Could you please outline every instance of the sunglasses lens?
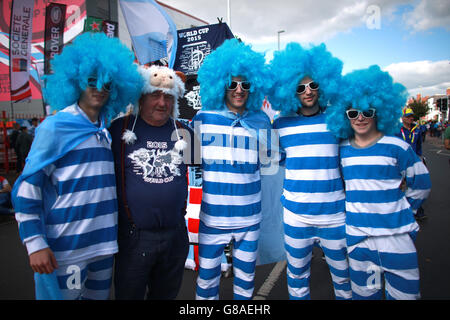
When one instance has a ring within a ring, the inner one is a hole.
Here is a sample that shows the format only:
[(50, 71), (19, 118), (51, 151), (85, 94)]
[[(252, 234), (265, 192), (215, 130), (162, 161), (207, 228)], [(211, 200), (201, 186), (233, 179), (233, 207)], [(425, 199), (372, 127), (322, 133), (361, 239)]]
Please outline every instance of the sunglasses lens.
[(237, 87), (238, 83), (235, 81), (233, 81), (229, 84), (228, 89), (233, 90), (235, 90)]
[(300, 85), (299, 85), (297, 89), (297, 93), (301, 94), (302, 93), (306, 90), (306, 86), (302, 84)]
[(313, 90), (317, 90), (319, 88), (319, 84), (316, 82), (311, 82), (309, 85), (310, 89)]
[(367, 110), (362, 112), (362, 113), (365, 118), (372, 118), (374, 115), (375, 111), (374, 109), (371, 109)]
[(104, 90), (109, 92), (110, 91), (112, 86), (110, 82), (106, 83), (103, 84), (103, 88)]
[(88, 87), (93, 88), (95, 88), (97, 85), (97, 78), (88, 78), (88, 84), (87, 82)]
[(250, 82), (242, 82), (241, 85), (242, 89), (245, 90), (249, 90), (251, 86)]
[(355, 110), (349, 110), (348, 112), (347, 110), (347, 115), (349, 119), (356, 119), (358, 117), (359, 113), (359, 111)]

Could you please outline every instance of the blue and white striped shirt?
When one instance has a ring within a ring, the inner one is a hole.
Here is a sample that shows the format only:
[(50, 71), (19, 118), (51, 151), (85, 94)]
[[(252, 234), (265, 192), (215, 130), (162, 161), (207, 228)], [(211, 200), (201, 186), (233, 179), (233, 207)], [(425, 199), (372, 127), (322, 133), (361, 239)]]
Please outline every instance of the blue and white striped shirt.
[(247, 129), (242, 126), (239, 120), (245, 118), (238, 115), (233, 119), (222, 115), (218, 112), (210, 111), (199, 111), (193, 119), (191, 124), (201, 141), (203, 184), (203, 194), (201, 207), (200, 218), (207, 226), (219, 228), (239, 228), (253, 225), (261, 222), (261, 197), (260, 166), (258, 154), (258, 141)]
[[(110, 142), (94, 134), (58, 160), (25, 179), (18, 188), (15, 207), (20, 236), (27, 248), (29, 254), (47, 247), (51, 248), (58, 262), (64, 264), (91, 258), (95, 256), (117, 253), (117, 203), (113, 156), (110, 147)], [(78, 106), (74, 105), (59, 112), (81, 113), (85, 117), (84, 113)]]
[[(412, 149), (409, 144), (396, 137), (390, 136), (384, 136), (375, 143), (365, 148), (360, 148), (353, 145), (347, 140), (342, 142), (340, 146), (341, 165), (346, 188), (346, 228), (348, 245), (354, 245), (369, 236), (383, 236), (406, 233), (413, 233), (418, 231), (419, 227), (414, 218), (413, 211), (417, 210), (430, 192), (431, 184), (428, 170)], [(406, 179), (406, 191), (402, 191), (400, 187), (402, 179)]]
[(277, 118), (273, 126), (278, 132), (281, 150), (285, 152), (285, 164), (286, 168), (283, 193), (281, 201), (285, 209), (285, 213), (302, 222), (310, 224), (327, 225), (345, 222), (345, 196), (343, 184), (339, 168), (338, 141), (327, 129), (325, 121), (325, 113), (309, 117), (296, 115)]

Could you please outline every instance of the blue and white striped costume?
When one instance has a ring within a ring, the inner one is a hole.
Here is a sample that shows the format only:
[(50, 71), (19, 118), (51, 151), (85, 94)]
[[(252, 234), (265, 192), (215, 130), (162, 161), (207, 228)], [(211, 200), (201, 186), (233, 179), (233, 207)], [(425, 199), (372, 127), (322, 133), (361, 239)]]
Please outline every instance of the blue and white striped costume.
[[(353, 299), (380, 299), (382, 294), (380, 280), (383, 273), (385, 278), (386, 297), (396, 299), (416, 299), (420, 297), (419, 288), (419, 272), (416, 251), (413, 240), (419, 228), (412, 214), (428, 196), (431, 186), (428, 170), (409, 145), (397, 137), (384, 136), (371, 145), (361, 148), (346, 140), (340, 144), (341, 165), (346, 188), (346, 228)], [(406, 178), (406, 191), (401, 191), (400, 184)]]
[[(63, 298), (79, 298), (108, 299), (111, 281), (113, 254), (117, 252), (117, 204), (113, 157), (111, 152), (109, 135), (103, 125), (99, 127), (91, 123), (81, 109), (76, 104), (62, 110), (58, 114), (47, 119), (38, 127), (36, 137), (25, 169), (14, 189), (14, 203), (21, 239), (26, 246), (29, 254), (48, 247), (52, 250), (59, 265), (57, 273)], [(64, 280), (72, 275), (69, 282)], [(69, 135), (70, 129), (75, 134)], [(82, 274), (71, 274), (75, 272)]]
[(278, 132), (280, 143), (280, 147), (285, 153), (285, 164), (286, 168), (283, 193), (281, 200), (284, 207), (284, 225), (288, 267), (287, 271), (289, 295), (291, 299), (310, 299), (309, 289), (310, 267), (313, 247), (315, 243), (320, 243), (329, 266), (337, 299), (351, 299), (351, 294), (345, 238), (345, 196), (343, 184), (339, 169), (338, 140), (326, 129), (325, 114), (321, 113), (310, 117), (300, 116), (296, 114), (276, 119), (273, 126)]
[(245, 127), (253, 118), (261, 119), (267, 128), (271, 124), (266, 116), (252, 116), (245, 112), (242, 116), (226, 111), (200, 111), (193, 119), (191, 124), (201, 140), (203, 184), (203, 193), (200, 217), (199, 240), (199, 271), (196, 295), (196, 299), (219, 299), (220, 268), (221, 258), (225, 247), (230, 241), (234, 242), (233, 258), (234, 284), (234, 299), (251, 299), (254, 287), (254, 275), (261, 217), (261, 199), (260, 166), (258, 154), (258, 142), (251, 129)]

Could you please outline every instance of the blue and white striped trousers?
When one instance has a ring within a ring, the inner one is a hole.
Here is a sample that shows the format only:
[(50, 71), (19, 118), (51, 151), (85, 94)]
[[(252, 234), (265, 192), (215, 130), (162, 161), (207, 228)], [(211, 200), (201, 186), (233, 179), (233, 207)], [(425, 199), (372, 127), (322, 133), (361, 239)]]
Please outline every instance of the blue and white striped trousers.
[(200, 220), (199, 233), (199, 271), (197, 279), (196, 300), (207, 299), (214, 300), (219, 298), (219, 288), (221, 273), (221, 266), (222, 256), (226, 245), (231, 241), (233, 242), (233, 249), (234, 295), (234, 299), (239, 300), (247, 300), (251, 299), (254, 288), (254, 281), (260, 225), (258, 224), (248, 227), (236, 229), (220, 229), (208, 227)]
[(109, 300), (110, 290), (112, 280), (112, 271), (114, 256), (112, 255), (105, 255), (82, 261), (59, 266), (56, 273), (60, 289), (64, 300)]
[(420, 288), (418, 262), (416, 249), (413, 241), (410, 235), (406, 233), (397, 235), (369, 237), (359, 243), (348, 248), (349, 254), (349, 259), (351, 283), (353, 294), (353, 299), (357, 300), (366, 299), (382, 299), (382, 277), (384, 274), (384, 280), (385, 294), (386, 299), (407, 300), (420, 299)]
[(285, 245), (287, 256), (287, 276), (288, 288), (290, 299), (310, 299), (310, 291), (309, 287), (310, 279), (310, 271), (312, 252), (315, 243), (319, 244), (324, 253), (326, 261), (329, 267), (333, 283), (336, 299), (351, 299), (351, 291), (345, 234), (345, 224), (342, 223), (330, 225), (313, 225), (304, 223), (297, 220), (285, 211), (284, 216)]

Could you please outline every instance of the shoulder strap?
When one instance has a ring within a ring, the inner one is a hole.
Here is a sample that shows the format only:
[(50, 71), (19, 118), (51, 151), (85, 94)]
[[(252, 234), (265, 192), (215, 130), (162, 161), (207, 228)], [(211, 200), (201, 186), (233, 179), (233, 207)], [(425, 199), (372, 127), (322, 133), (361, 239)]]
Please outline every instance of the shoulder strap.
[(176, 125), (178, 129), (184, 128), (183, 127), (183, 126), (181, 122), (177, 120), (175, 120)]
[[(122, 138), (121, 143), (121, 159), (120, 157), (121, 165), (121, 173), (122, 195), (122, 199), (123, 205), (129, 221), (132, 226), (134, 227), (135, 225), (131, 215), (127, 201), (125, 184), (125, 142)], [(127, 129), (130, 116), (128, 115), (124, 117), (124, 118), (122, 130), (122, 136), (124, 132)]]

